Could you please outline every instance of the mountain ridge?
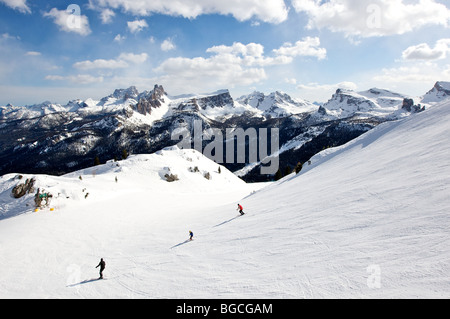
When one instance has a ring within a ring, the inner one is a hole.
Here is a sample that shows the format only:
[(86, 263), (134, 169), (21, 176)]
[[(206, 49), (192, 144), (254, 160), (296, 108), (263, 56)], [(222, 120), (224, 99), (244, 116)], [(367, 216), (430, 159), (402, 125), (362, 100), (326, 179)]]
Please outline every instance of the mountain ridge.
[[(382, 123), (408, 116), (450, 96), (446, 90), (449, 82), (437, 82), (434, 88), (422, 97), (415, 99), (428, 102), (418, 106), (411, 97), (387, 90), (374, 88), (360, 92), (338, 89), (328, 102), (318, 105), (302, 100), (291, 98), (288, 94), (277, 91), (267, 95), (257, 91), (234, 100), (228, 90), (221, 90), (208, 94), (170, 96), (161, 85), (155, 85), (153, 90), (139, 92), (133, 85), (127, 89), (118, 89), (108, 96), (99, 100), (73, 100), (64, 106), (47, 102), (26, 107), (8, 106), (0, 107), (0, 144), (3, 150), (0, 154), (0, 174), (15, 172), (30, 172), (60, 175), (90, 166), (97, 156), (103, 162), (119, 156), (125, 150), (132, 154), (153, 153), (165, 147), (175, 145), (178, 141), (172, 140), (171, 132), (183, 128), (193, 133), (196, 120), (202, 123), (202, 132), (214, 127), (225, 133), (227, 128), (240, 128), (245, 129), (278, 128), (280, 132), (279, 141), (280, 169), (292, 168), (299, 162), (305, 163), (313, 155), (325, 148), (341, 145)], [(264, 159), (259, 157), (258, 163), (250, 163), (247, 153), (245, 163), (225, 163), (228, 169), (237, 171), (249, 166), (244, 177), (248, 181), (265, 181), (274, 177), (259, 176), (257, 170)], [(203, 141), (204, 148), (208, 141)], [(245, 146), (249, 146), (246, 139)]]

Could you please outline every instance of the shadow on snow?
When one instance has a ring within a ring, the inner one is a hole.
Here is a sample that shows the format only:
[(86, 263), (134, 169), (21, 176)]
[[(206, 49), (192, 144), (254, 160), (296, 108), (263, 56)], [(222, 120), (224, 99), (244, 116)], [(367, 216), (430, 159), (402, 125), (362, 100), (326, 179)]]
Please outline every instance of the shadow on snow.
[(85, 280), (78, 283), (73, 284), (65, 286), (68, 287), (73, 287), (89, 283), (102, 280), (103, 279), (97, 278), (93, 278), (91, 279)]
[(242, 216), (243, 215), (239, 215), (235, 217), (234, 217), (229, 220), (223, 222), (214, 226), (214, 227), (218, 227), (231, 222), (232, 221)]
[(181, 246), (190, 242), (192, 240), (187, 239), (187, 240), (171, 247), (170, 249), (171, 249)]

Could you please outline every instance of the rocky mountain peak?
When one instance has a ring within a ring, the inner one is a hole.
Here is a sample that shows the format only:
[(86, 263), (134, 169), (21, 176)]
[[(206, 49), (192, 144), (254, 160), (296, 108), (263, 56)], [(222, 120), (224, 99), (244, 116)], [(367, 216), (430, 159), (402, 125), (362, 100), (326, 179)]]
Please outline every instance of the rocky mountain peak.
[(426, 93), (426, 94), (422, 100), (422, 103), (434, 103), (439, 102), (445, 99), (450, 97), (450, 82), (440, 81), (438, 81), (430, 91)]
[(167, 94), (164, 89), (162, 85), (155, 85), (153, 91), (147, 91), (137, 96), (138, 103), (135, 105), (134, 109), (138, 112), (144, 115), (150, 114), (152, 113), (152, 109), (161, 107), (162, 103), (165, 102), (164, 98)]
[(439, 81), (435, 84), (434, 88), (438, 90), (439, 91), (444, 92), (448, 95), (450, 96), (450, 82)]
[(120, 100), (124, 100), (124, 101), (132, 98), (133, 99), (137, 98), (137, 97), (139, 93), (136, 87), (134, 86), (132, 86), (127, 89), (116, 89), (114, 93), (111, 95), (115, 98)]
[(211, 95), (199, 98), (197, 98), (197, 104), (198, 104), (200, 108), (205, 109), (208, 107), (212, 108), (223, 107), (234, 104), (233, 98), (231, 96), (228, 90), (220, 90), (222, 91), (218, 91)]

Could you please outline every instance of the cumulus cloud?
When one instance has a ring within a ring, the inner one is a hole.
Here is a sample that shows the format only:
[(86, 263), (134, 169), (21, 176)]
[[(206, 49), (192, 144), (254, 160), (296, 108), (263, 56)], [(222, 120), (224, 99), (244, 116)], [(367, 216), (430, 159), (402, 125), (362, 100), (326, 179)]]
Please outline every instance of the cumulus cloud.
[(31, 13), (31, 9), (28, 6), (26, 2), (26, 0), (0, 0), (0, 3), (2, 3), (11, 8), (15, 10), (17, 10), (23, 13)]
[(311, 38), (313, 37), (305, 37), (302, 41), (298, 41), (294, 44), (288, 43), (283, 44), (281, 48), (273, 50), (279, 56), (286, 56), (290, 57), (305, 56), (315, 57), (320, 60), (325, 59), (327, 52), (325, 48), (320, 48), (320, 39), (317, 37)]
[(142, 31), (143, 29), (148, 27), (148, 25), (146, 21), (142, 19), (143, 20), (139, 20), (131, 21), (127, 22), (128, 28), (131, 33), (137, 33)]
[(116, 69), (125, 68), (129, 67), (129, 63), (140, 64), (146, 61), (149, 56), (145, 53), (140, 54), (126, 53), (122, 53), (118, 58), (106, 60), (107, 59), (99, 59), (92, 61), (89, 60), (85, 61), (78, 62), (73, 65), (74, 68), (85, 70), (100, 69)]
[(229, 87), (233, 88), (237, 85), (248, 85), (259, 82), (267, 78), (264, 68), (248, 68), (242, 65), (238, 60), (232, 58), (228, 59), (221, 56), (215, 56), (210, 58), (197, 57), (192, 59), (179, 57), (177, 58), (171, 58), (162, 63), (155, 71), (162, 74), (159, 79), (163, 83), (170, 83), (171, 87), (180, 89), (185, 91), (196, 90), (199, 88), (214, 89), (218, 87)]
[(170, 51), (175, 49), (176, 47), (176, 45), (174, 44), (172, 39), (168, 38), (169, 39), (164, 40), (161, 45), (161, 50), (164, 51)]
[(347, 37), (357, 36), (364, 37), (383, 36), (401, 34), (415, 30), (427, 25), (440, 25), (448, 27), (450, 22), (450, 10), (444, 5), (433, 0), (422, 0), (413, 2), (405, 0), (332, 0), (327, 1), (315, 0), (292, 0), (292, 4), (297, 12), (306, 13), (309, 19), (308, 26), (309, 29), (318, 29), (327, 28), (335, 32), (343, 32)]
[(91, 0), (90, 3), (92, 7), (102, 8), (121, 9), (125, 12), (140, 16), (148, 16), (153, 13), (164, 14), (174, 16), (181, 16), (186, 18), (193, 19), (204, 14), (214, 14), (231, 15), (239, 21), (247, 21), (253, 19), (257, 19), (265, 22), (274, 23), (280, 23), (286, 20), (288, 16), (288, 10), (285, 4), (284, 0), (230, 0), (226, 1), (220, 0), (186, 0), (182, 1), (176, 0), (158, 0), (146, 1), (124, 0)]
[(407, 48), (402, 54), (402, 58), (405, 60), (438, 60), (447, 58), (447, 53), (450, 53), (450, 38), (445, 38), (447, 39), (442, 39), (437, 42), (434, 48), (431, 48), (427, 43), (423, 43), (418, 45)]
[[(207, 49), (207, 53), (212, 53), (212, 56), (206, 58), (202, 57), (190, 58), (179, 57), (166, 59), (155, 71), (160, 75), (161, 82), (170, 83), (171, 87), (186, 88), (194, 90), (199, 87), (207, 89), (214, 89), (218, 87), (234, 87), (237, 85), (248, 85), (259, 82), (267, 78), (265, 71), (260, 65), (264, 61), (262, 45), (253, 44), (245, 45), (241, 43), (235, 43), (231, 46), (217, 46)], [(260, 64), (256, 63), (255, 58), (259, 58)], [(204, 87), (210, 85), (212, 87)], [(248, 60), (252, 60), (252, 63)]]
[[(277, 65), (285, 65), (291, 63), (296, 56), (305, 55), (310, 55), (318, 58), (323, 57), (326, 52), (319, 50), (318, 46), (321, 42), (317, 39), (313, 39), (307, 38), (293, 46), (285, 45), (281, 48), (274, 51), (275, 55), (269, 56), (265, 55), (263, 45), (256, 43), (245, 44), (236, 42), (229, 46), (224, 45), (214, 46), (205, 50), (212, 55), (208, 57), (187, 58), (183, 57), (170, 58), (165, 61), (158, 67), (155, 70), (160, 76), (162, 82), (170, 83), (171, 86), (184, 87), (182, 86), (203, 87), (210, 84), (212, 89), (219, 87), (225, 87), (246, 86), (258, 83), (268, 78), (265, 69), (267, 67)], [(317, 51), (322, 52), (319, 55)]]
[(83, 36), (89, 35), (91, 32), (87, 16), (82, 15), (73, 13), (73, 7), (69, 6), (67, 10), (59, 10), (55, 8), (51, 9), (50, 12), (45, 12), (43, 17), (48, 17), (53, 19), (55, 24), (63, 31), (67, 32), (71, 32), (79, 34)]
[(148, 60), (148, 55), (145, 53), (138, 54), (128, 53), (123, 53), (117, 58), (120, 60), (124, 60), (135, 64), (139, 64), (143, 63)]
[[(127, 72), (124, 70), (143, 63), (148, 59), (148, 55), (145, 53), (140, 54), (128, 53), (122, 53), (115, 59), (98, 59), (91, 61), (88, 60), (75, 63), (73, 66), (75, 69), (82, 70), (84, 74), (70, 75), (47, 75), (44, 79), (52, 81), (67, 81), (76, 84), (91, 84), (104, 82), (106, 76), (108, 79), (108, 84), (113, 78), (114, 70), (119, 70), (122, 75)], [(88, 75), (86, 72), (93, 73)], [(97, 74), (94, 73), (98, 70)]]
[(255, 57), (262, 57), (264, 53), (264, 47), (260, 44), (252, 43), (245, 45), (236, 41), (232, 46), (227, 46), (223, 45), (217, 46), (207, 49), (206, 53), (207, 52), (211, 53), (224, 54), (240, 55), (244, 57), (248, 56)]

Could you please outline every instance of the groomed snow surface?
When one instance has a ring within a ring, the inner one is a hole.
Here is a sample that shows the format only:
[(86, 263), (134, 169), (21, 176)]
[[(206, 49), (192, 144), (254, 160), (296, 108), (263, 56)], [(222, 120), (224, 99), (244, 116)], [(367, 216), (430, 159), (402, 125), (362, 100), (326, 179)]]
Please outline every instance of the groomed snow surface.
[[(51, 211), (47, 209), (33, 213), (33, 194), (18, 200), (11, 198), (11, 189), (19, 182), (14, 174), (3, 176), (0, 180), (0, 298), (333, 298), (450, 298), (450, 286), (450, 101), (401, 120), (383, 124), (344, 146), (327, 150), (315, 156), (299, 175), (292, 175), (274, 184), (245, 184), (224, 168), (208, 160), (194, 150), (167, 149), (152, 155), (139, 155), (120, 162), (114, 162), (61, 177), (37, 176), (36, 186), (54, 194)], [(97, 281), (98, 271), (95, 267), (101, 258), (106, 260), (105, 280)], [(180, 179), (172, 183), (166, 182), (164, 176), (169, 171)], [(237, 203), (241, 203), (247, 215), (240, 217), (236, 211)], [(194, 231), (194, 241), (188, 241), (188, 230)], [(211, 179), (203, 177), (209, 171)]]

